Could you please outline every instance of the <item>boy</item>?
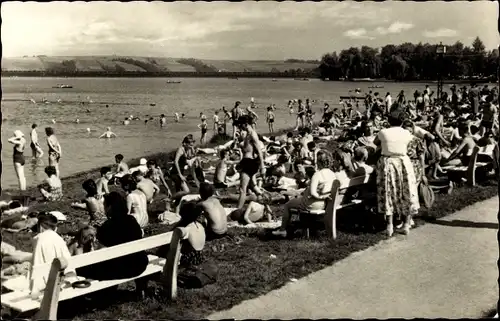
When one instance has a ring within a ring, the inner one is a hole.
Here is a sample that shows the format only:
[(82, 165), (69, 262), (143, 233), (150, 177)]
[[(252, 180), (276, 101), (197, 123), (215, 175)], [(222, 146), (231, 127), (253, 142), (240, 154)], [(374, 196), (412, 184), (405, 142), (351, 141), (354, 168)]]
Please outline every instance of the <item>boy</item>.
[(227, 215), (225, 210), (218, 199), (213, 196), (214, 192), (213, 186), (204, 182), (200, 184), (199, 192), (201, 200), (198, 204), (198, 208), (202, 209), (204, 217), (206, 218), (206, 241), (217, 239), (225, 236), (227, 232)]
[(238, 163), (238, 161), (229, 161), (229, 153), (225, 150), (220, 151), (220, 160), (215, 169), (214, 186), (215, 188), (222, 189), (229, 187), (229, 186), (233, 186), (238, 184), (234, 178), (234, 176), (227, 181), (227, 177), (228, 165), (233, 165)]
[(213, 126), (214, 131), (218, 131), (219, 127), (219, 111), (217, 111), (219, 110), (215, 111), (215, 113), (213, 117), (214, 127)]
[(96, 181), (97, 189), (97, 193), (98, 199), (101, 199), (104, 195), (109, 194), (109, 190), (108, 186), (110, 179), (111, 181), (112, 175), (111, 168), (109, 167), (102, 167), (100, 171), (101, 177)]
[(148, 203), (152, 203), (154, 196), (155, 196), (159, 193), (160, 189), (154, 182), (149, 179), (144, 177), (143, 173), (140, 171), (135, 171), (132, 175), (132, 176), (137, 183), (137, 189), (143, 192), (146, 197), (146, 199)]
[(201, 124), (198, 125), (198, 129), (199, 127), (201, 131), (200, 143), (202, 146), (205, 142), (206, 140), (206, 135), (208, 130), (208, 126), (207, 121), (205, 116), (203, 115), (201, 119)]
[(366, 164), (369, 155), (367, 149), (363, 147), (359, 147), (354, 150), (354, 159), (353, 166), (355, 171), (354, 174), (356, 176), (373, 174), (374, 168)]
[(117, 165), (117, 167), (116, 172), (114, 176), (120, 178), (129, 173), (129, 169), (128, 165), (124, 162), (124, 157), (122, 154), (119, 154), (115, 155), (115, 161)]
[(267, 113), (266, 120), (268, 124), (270, 134), (274, 132), (274, 123), (275, 117), (272, 106), (267, 108)]

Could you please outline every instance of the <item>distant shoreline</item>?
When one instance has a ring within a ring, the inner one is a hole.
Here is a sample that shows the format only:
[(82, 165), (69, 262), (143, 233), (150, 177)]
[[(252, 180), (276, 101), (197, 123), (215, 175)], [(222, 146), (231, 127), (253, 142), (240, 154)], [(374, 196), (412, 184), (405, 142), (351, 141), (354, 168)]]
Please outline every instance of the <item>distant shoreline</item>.
[[(311, 79), (319, 79), (327, 82), (332, 81), (338, 81), (356, 83), (368, 83), (381, 82), (386, 83), (403, 82), (426, 83), (437, 83), (437, 80), (431, 79), (426, 79), (422, 80), (418, 79), (401, 81), (381, 78), (376, 78), (369, 80), (364, 79), (356, 80), (323, 80), (319, 75), (311, 73), (280, 73), (258, 72), (159, 72), (157, 73), (149, 72), (89, 72), (85, 71), (68, 73), (68, 72), (27, 71), (26, 71), (1, 71), (1, 77), (40, 77), (87, 78), (225, 78), (237, 80), (239, 78), (261, 78), (284, 79), (295, 79), (298, 81), (305, 81)], [(483, 83), (496, 83), (496, 80), (486, 79), (447, 79), (442, 81), (445, 84), (456, 84)]]

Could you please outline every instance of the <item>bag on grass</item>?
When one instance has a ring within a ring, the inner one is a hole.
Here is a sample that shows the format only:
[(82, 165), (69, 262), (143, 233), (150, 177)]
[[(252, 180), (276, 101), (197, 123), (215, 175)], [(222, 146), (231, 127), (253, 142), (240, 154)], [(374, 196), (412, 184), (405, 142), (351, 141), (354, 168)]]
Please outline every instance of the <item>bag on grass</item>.
[(202, 288), (207, 285), (215, 283), (217, 278), (218, 271), (217, 267), (214, 263), (210, 262), (205, 262), (200, 265), (196, 266), (192, 266), (188, 268), (178, 275), (178, 283), (180, 287), (187, 289)]
[(431, 187), (427, 184), (423, 182), (421, 182), (418, 189), (420, 203), (425, 206), (423, 207), (430, 208), (431, 208), (435, 200), (435, 197), (434, 192)]

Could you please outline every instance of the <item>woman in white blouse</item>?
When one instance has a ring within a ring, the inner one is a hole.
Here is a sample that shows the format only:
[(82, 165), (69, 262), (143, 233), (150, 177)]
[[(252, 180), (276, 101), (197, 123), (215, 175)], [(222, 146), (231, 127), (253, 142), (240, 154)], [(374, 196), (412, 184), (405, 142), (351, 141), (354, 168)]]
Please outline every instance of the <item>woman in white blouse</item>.
[(391, 127), (383, 129), (379, 132), (374, 142), (377, 145), (381, 147), (381, 156), (376, 166), (377, 180), (378, 212), (385, 215), (387, 222), (387, 232), (388, 236), (392, 236), (393, 232), (393, 215), (400, 215), (406, 218), (403, 229), (405, 234), (409, 234), (410, 225), (412, 216), (418, 213), (419, 207), (418, 190), (413, 166), (410, 159), (407, 155), (407, 151), (408, 145), (414, 136), (407, 130), (400, 127), (403, 121), (403, 113), (396, 112), (389, 115), (389, 123)]
[(290, 222), (290, 210), (295, 209), (307, 211), (324, 210), (326, 199), (330, 197), (332, 185), (335, 179), (340, 180), (343, 186), (349, 179), (345, 171), (341, 170), (342, 164), (338, 159), (335, 162), (331, 154), (325, 151), (319, 151), (317, 155), (317, 170), (312, 177), (309, 185), (305, 190), (302, 196), (292, 199), (285, 204), (282, 220), (282, 224), (279, 230), (273, 231), (273, 235), (286, 237), (286, 230)]

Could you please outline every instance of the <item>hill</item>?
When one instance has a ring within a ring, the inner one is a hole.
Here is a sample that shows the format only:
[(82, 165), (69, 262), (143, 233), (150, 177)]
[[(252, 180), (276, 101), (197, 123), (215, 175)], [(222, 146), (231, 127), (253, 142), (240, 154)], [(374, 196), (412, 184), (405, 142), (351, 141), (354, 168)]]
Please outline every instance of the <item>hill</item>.
[(230, 73), (270, 73), (275, 74), (284, 73), (292, 75), (313, 73), (319, 67), (319, 62), (298, 60), (294, 59), (281, 61), (245, 60), (211, 60), (187, 58), (145, 57), (121, 56), (45, 56), (41, 55), (29, 57), (14, 57), (10, 58), (2, 57), (2, 72), (10, 74), (12, 72), (41, 72), (51, 74), (66, 73), (90, 73), (98, 75), (112, 73), (156, 74), (181, 73), (219, 73), (223, 74)]

